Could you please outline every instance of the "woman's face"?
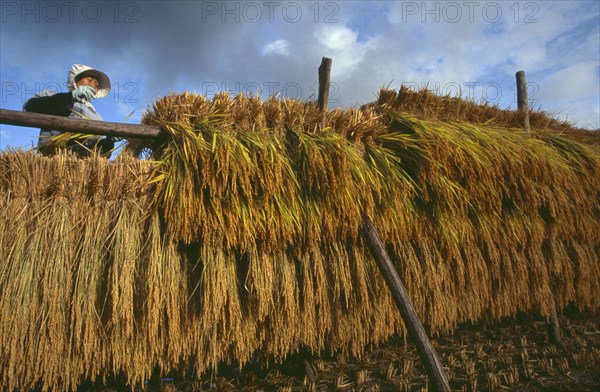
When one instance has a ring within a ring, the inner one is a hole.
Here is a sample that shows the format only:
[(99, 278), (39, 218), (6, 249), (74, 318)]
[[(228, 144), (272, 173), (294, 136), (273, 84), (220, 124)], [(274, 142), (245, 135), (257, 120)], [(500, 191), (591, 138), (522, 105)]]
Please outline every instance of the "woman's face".
[(94, 76), (88, 75), (83, 75), (81, 78), (77, 79), (76, 84), (78, 86), (89, 86), (93, 88), (94, 89), (94, 93), (97, 93), (99, 86), (98, 78), (97, 80)]

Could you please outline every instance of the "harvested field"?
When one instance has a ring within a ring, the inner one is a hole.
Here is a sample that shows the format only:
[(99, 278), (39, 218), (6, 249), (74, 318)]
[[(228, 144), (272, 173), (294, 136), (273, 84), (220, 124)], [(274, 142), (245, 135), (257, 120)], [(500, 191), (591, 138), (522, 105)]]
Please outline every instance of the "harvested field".
[[(462, 325), (450, 335), (431, 339), (445, 366), (453, 391), (553, 391), (590, 392), (600, 390), (600, 315), (568, 311), (560, 318), (563, 334), (564, 348), (549, 344), (546, 332), (547, 323), (542, 318), (519, 315), (515, 318), (492, 325)], [(428, 380), (413, 345), (394, 336), (390, 341), (368, 349), (360, 359), (339, 357), (313, 358), (318, 374), (317, 383), (311, 383), (306, 376), (304, 361), (309, 355), (293, 355), (280, 365), (274, 365), (268, 369), (248, 364), (241, 369), (223, 364), (217, 369), (197, 378), (174, 372), (156, 376), (136, 391), (174, 391), (189, 392), (215, 390), (224, 391), (390, 391), (426, 391)], [(122, 390), (126, 387), (122, 380), (110, 376), (106, 382), (82, 385), (82, 390), (102, 391)]]

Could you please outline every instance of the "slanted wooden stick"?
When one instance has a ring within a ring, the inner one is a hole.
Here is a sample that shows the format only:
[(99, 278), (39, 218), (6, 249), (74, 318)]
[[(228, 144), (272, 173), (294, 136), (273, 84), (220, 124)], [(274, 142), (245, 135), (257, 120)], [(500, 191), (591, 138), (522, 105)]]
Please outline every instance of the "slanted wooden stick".
[[(390, 258), (370, 217), (363, 213), (362, 220), (362, 228), (372, 254), (375, 259), (392, 295), (407, 328), (409, 336), (414, 343), (421, 360), (428, 374), (433, 389), (440, 392), (447, 392), (451, 391), (449, 384), (438, 356), (429, 339), (421, 323), (404, 286)], [(330, 78), (329, 74), (333, 60), (323, 57), (319, 72), (319, 96), (318, 107), (323, 113), (322, 125), (324, 127)]]

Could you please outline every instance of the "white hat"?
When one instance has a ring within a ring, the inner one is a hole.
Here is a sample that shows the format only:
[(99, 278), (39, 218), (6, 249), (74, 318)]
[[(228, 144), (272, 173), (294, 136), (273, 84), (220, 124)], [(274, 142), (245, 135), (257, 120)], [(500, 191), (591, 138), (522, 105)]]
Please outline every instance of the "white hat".
[(76, 82), (75, 81), (77, 77), (85, 73), (95, 77), (98, 81), (99, 86), (98, 90), (95, 95), (95, 98), (102, 98), (108, 95), (111, 89), (111, 85), (109, 77), (104, 73), (100, 71), (85, 65), (79, 64), (73, 64), (71, 68), (68, 73), (68, 80), (67, 85), (70, 91), (74, 90)]

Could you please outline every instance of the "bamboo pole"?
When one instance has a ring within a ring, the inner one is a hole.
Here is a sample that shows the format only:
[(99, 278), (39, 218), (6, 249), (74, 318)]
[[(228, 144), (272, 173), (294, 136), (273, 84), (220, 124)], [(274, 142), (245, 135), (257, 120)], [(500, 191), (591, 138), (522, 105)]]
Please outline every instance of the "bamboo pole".
[(518, 111), (525, 111), (524, 126), (524, 130), (527, 132), (531, 132), (529, 115), (528, 96), (527, 88), (525, 71), (521, 70), (516, 73), (517, 97)]
[(150, 139), (158, 137), (161, 132), (160, 128), (155, 126), (131, 124), (81, 119), (43, 114), (30, 112), (23, 112), (4, 109), (0, 109), (0, 123), (11, 125), (49, 129), (72, 132), (127, 138)]

